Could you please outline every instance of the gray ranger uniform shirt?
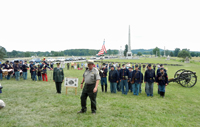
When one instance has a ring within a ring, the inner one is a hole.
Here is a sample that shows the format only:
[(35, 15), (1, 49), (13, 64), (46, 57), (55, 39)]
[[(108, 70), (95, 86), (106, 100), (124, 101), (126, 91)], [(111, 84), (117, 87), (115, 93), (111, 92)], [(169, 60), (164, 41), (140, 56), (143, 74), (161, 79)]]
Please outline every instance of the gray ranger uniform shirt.
[(93, 67), (94, 68), (90, 71), (89, 69), (84, 72), (83, 76), (85, 80), (85, 84), (95, 84), (97, 80), (100, 80), (99, 71), (97, 69)]

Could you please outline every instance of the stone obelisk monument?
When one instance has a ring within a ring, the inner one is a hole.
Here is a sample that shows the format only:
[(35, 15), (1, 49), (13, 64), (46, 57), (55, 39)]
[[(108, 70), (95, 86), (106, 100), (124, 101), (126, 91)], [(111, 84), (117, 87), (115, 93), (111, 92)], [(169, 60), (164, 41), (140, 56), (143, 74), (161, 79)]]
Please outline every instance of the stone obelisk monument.
[(128, 51), (126, 55), (127, 60), (128, 59), (132, 59), (131, 45), (130, 34), (130, 26), (129, 24), (129, 28), (128, 41)]

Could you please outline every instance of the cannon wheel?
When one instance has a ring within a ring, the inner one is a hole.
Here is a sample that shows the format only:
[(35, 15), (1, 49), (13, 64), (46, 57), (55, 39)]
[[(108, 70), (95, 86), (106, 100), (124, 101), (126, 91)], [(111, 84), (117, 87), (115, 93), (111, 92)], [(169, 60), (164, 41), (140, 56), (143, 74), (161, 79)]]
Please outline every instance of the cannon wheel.
[(184, 70), (186, 69), (181, 69), (179, 70), (175, 73), (174, 78), (178, 78), (178, 75), (176, 75), (180, 72), (186, 71)]
[(178, 78), (179, 80), (178, 81), (181, 86), (189, 88), (193, 87), (197, 82), (197, 78), (196, 74), (189, 70), (186, 70), (184, 71), (180, 74)]

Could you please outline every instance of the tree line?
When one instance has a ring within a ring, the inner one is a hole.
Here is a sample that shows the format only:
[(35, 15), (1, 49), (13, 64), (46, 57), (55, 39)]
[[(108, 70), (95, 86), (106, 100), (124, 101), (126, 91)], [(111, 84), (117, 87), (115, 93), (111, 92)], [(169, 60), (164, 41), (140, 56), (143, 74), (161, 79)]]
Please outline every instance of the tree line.
[[(38, 57), (48, 57), (65, 56), (94, 56), (101, 50), (85, 49), (72, 49), (61, 51), (55, 51), (47, 52), (49, 51), (43, 52), (39, 52), (41, 51), (36, 52), (32, 52), (26, 51), (26, 52), (14, 50), (10, 52), (7, 52), (5, 48), (0, 46), (0, 59), (7, 58), (25, 57), (37, 56)], [(107, 55), (115, 55), (119, 53), (119, 51), (117, 50), (108, 49), (106, 54)]]

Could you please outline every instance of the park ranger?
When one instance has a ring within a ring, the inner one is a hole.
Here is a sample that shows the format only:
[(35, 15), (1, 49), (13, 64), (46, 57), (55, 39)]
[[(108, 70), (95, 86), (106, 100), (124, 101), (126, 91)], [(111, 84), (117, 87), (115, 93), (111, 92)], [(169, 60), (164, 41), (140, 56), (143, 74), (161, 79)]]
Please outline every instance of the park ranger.
[[(93, 67), (94, 63), (94, 61), (92, 60), (88, 60), (88, 70), (87, 68), (83, 75), (83, 79), (81, 85), (81, 89), (83, 88), (82, 94), (81, 97), (81, 103), (82, 109), (77, 113), (85, 113), (87, 110), (86, 103), (88, 95), (91, 101), (91, 106), (92, 114), (96, 114), (96, 102), (97, 90), (100, 78), (99, 73), (99, 71), (95, 68)], [(85, 82), (84, 89), (83, 87), (83, 83)]]

